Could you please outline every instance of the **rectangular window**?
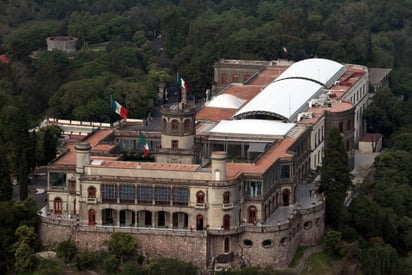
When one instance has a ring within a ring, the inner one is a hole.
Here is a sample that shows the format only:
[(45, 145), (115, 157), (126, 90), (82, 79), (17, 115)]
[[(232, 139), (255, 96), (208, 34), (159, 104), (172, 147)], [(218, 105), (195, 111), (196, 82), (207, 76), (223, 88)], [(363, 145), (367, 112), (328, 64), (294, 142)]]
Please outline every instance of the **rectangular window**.
[(156, 187), (155, 190), (155, 203), (158, 205), (168, 205), (170, 204), (171, 196), (171, 192), (170, 188), (166, 187)]
[(286, 179), (290, 178), (290, 165), (281, 165), (281, 179)]
[(102, 201), (105, 202), (117, 202), (118, 190), (118, 188), (116, 184), (102, 184), (101, 189), (102, 187), (101, 193), (102, 191)]
[(339, 132), (342, 133), (343, 133), (343, 122), (339, 122)]
[(153, 188), (148, 186), (141, 186), (139, 187), (138, 188), (138, 199), (140, 203), (148, 203), (152, 204), (153, 198)]
[(186, 188), (174, 188), (173, 191), (173, 205), (188, 205), (189, 197), (189, 190)]
[(121, 185), (120, 188), (119, 192), (120, 198), (120, 202), (130, 203), (134, 203), (135, 199), (135, 193), (136, 195), (135, 187), (131, 185)]
[(262, 182), (258, 181), (246, 181), (245, 184), (245, 188), (244, 193), (249, 196), (254, 197), (260, 196), (262, 192), (261, 190)]
[(171, 143), (171, 148), (174, 149), (178, 149), (178, 140), (172, 140)]
[(53, 187), (65, 187), (66, 185), (66, 173), (52, 172), (51, 171), (49, 175), (50, 177), (50, 186)]

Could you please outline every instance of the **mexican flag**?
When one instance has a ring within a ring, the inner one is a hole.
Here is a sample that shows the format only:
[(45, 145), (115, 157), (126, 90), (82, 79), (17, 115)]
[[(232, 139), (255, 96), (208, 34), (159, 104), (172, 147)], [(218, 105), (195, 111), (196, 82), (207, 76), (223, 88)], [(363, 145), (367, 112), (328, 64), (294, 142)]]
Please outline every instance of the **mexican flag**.
[(186, 90), (188, 93), (189, 89), (189, 88), (187, 84), (182, 77), (178, 74), (177, 73), (177, 78), (178, 84), (181, 88)]
[(140, 145), (141, 143), (144, 147), (144, 156), (147, 157), (150, 153), (149, 147), (147, 141), (145, 139), (144, 134), (143, 136), (142, 132), (140, 132)]
[(128, 113), (128, 109), (119, 104), (113, 97), (111, 94), (111, 108), (124, 119), (127, 119)]

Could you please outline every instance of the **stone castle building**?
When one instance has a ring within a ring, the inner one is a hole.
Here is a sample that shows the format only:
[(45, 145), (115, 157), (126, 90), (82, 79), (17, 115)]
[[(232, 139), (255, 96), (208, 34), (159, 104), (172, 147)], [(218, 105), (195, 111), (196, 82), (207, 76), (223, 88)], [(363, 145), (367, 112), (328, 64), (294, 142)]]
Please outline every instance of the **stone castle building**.
[[(65, 149), (48, 167), (48, 205), (43, 209), (40, 233), (43, 244), (48, 245), (72, 238), (81, 249), (98, 250), (112, 232), (128, 232), (136, 236), (139, 253), (149, 258), (159, 254), (192, 262), (204, 270), (214, 270), (231, 265), (254, 265), (286, 268), (291, 261), (298, 246), (317, 244), (324, 234), (324, 198), (313, 181), (318, 167), (322, 165), (322, 155), (328, 131), (333, 127), (338, 128), (342, 134), (350, 161), (348, 165), (353, 166), (355, 148), (359, 139), (365, 132), (362, 115), (368, 104), (368, 69), (359, 65), (343, 65), (331, 60), (315, 58), (294, 63), (280, 60), (267, 62), (255, 61), (221, 60), (215, 67), (215, 85), (212, 89), (212, 97), (199, 106), (191, 101), (162, 104), (157, 129), (144, 126), (89, 124), (86, 135), (80, 130), (84, 123), (52, 120), (68, 131)], [(135, 162), (121, 160), (120, 152), (143, 152), (143, 146), (139, 141), (140, 131), (144, 135), (150, 146), (154, 162)]]

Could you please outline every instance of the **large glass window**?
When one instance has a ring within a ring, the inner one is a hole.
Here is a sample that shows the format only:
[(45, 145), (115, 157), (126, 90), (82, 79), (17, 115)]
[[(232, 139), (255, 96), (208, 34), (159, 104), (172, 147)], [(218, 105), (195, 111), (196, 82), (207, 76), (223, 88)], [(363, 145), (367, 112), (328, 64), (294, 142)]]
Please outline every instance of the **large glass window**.
[(56, 172), (50, 172), (50, 186), (53, 187), (65, 187), (66, 185), (66, 173)]
[(186, 188), (174, 188), (173, 191), (173, 204), (176, 205), (188, 205), (189, 197), (189, 190)]
[(120, 201), (123, 202), (127, 202), (134, 203), (136, 190), (135, 192), (135, 187), (131, 185), (124, 185), (120, 186)]
[(281, 179), (285, 179), (290, 178), (290, 165), (281, 165)]
[(246, 181), (245, 184), (245, 190), (244, 188), (245, 195), (252, 196), (257, 197), (255, 196), (260, 196), (262, 191), (261, 190), (262, 183), (259, 181)]
[(153, 197), (153, 188), (151, 187), (145, 186), (142, 186), (138, 187), (138, 196), (139, 202), (146, 203), (152, 203)]
[(118, 192), (118, 188), (116, 184), (102, 184), (101, 189), (102, 187), (102, 198), (103, 202), (116, 202), (117, 200)]
[(156, 187), (155, 190), (155, 200), (156, 204), (170, 204), (171, 194), (170, 188), (164, 187)]

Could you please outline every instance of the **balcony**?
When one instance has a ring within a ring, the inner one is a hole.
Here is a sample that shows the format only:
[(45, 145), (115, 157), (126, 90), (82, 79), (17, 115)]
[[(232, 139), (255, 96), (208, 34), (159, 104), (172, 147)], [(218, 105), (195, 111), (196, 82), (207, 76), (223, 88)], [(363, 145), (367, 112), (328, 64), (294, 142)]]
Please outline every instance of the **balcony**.
[(206, 209), (207, 207), (206, 203), (196, 203), (195, 206), (196, 209)]
[(97, 204), (97, 199), (95, 198), (87, 198), (87, 204)]
[(223, 203), (222, 208), (224, 210), (229, 210), (233, 208), (233, 203)]

